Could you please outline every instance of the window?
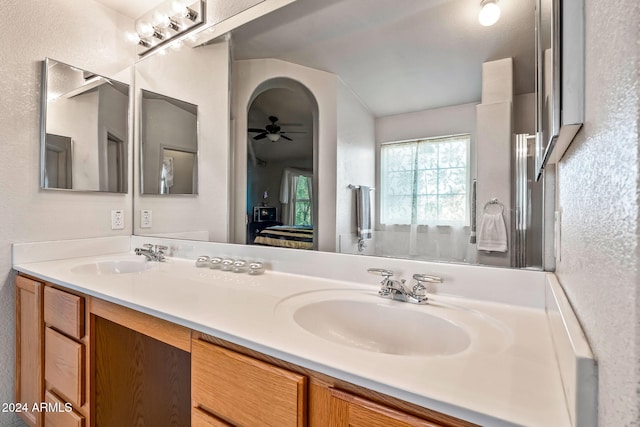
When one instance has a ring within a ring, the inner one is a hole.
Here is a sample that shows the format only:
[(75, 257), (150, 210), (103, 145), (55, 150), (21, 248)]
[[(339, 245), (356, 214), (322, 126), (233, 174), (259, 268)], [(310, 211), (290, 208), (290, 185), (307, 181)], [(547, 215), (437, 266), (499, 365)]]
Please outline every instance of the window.
[(311, 178), (303, 175), (296, 176), (296, 183), (295, 206), (294, 225), (312, 225), (311, 213), (312, 203), (310, 187), (311, 189)]
[(469, 220), (468, 205), (468, 156), (470, 140), (470, 134), (458, 135), (400, 142), (386, 143), (381, 146), (381, 224), (413, 224), (458, 225), (467, 224)]

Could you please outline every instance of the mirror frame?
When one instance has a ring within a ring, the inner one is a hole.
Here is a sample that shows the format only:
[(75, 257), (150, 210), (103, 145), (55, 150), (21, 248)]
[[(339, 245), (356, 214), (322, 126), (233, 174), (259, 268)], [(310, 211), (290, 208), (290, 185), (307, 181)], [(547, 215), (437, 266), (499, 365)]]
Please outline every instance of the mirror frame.
[[(541, 44), (542, 36), (542, 0), (536, 0), (536, 14), (535, 18), (536, 38), (536, 143), (535, 156), (536, 180), (540, 180), (546, 165), (557, 163), (562, 157), (582, 126), (584, 119), (585, 50), (584, 31), (584, 0), (551, 0), (551, 45), (552, 53), (550, 69), (551, 73), (551, 82), (549, 107), (551, 110), (546, 109), (544, 100), (545, 84), (544, 48)], [(546, 114), (552, 120), (545, 125), (544, 118)]]
[[(47, 191), (63, 191), (85, 193), (129, 194), (129, 181), (131, 173), (129, 166), (129, 158), (131, 155), (131, 117), (132, 111), (131, 107), (132, 85), (92, 72), (92, 74), (127, 86), (129, 90), (126, 111), (126, 133), (124, 140), (126, 144), (126, 148), (124, 152), (126, 156), (124, 164), (124, 178), (123, 182), (124, 188), (122, 191), (115, 191), (95, 189), (65, 188), (46, 187), (46, 152), (47, 124), (48, 98), (48, 92), (49, 88), (48, 81), (49, 74), (48, 70), (52, 61), (76, 69), (83, 71), (89, 71), (49, 57), (45, 57), (41, 65), (41, 91), (40, 114), (40, 133), (39, 137), (40, 141), (40, 189)], [(71, 151), (73, 151), (75, 147), (72, 140)]]

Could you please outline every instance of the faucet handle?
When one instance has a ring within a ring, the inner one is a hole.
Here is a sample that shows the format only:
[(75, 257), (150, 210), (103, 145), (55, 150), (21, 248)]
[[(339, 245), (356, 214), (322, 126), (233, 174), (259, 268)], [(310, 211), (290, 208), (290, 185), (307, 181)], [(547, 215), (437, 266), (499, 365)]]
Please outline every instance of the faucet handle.
[(142, 246), (144, 249), (151, 250), (155, 247), (154, 246), (153, 244), (146, 243), (148, 244), (143, 244)]
[(420, 286), (422, 282), (435, 283), (443, 283), (443, 279), (440, 277), (431, 275), (423, 274), (415, 274), (412, 276), (414, 280), (416, 280)]
[(390, 270), (386, 269), (378, 268), (369, 268), (368, 267), (367, 272), (374, 274), (382, 276), (386, 279), (393, 276), (394, 272)]
[(414, 285), (411, 291), (407, 297), (407, 302), (412, 302), (418, 304), (426, 304), (428, 300), (427, 292), (427, 288), (419, 282), (415, 285)]

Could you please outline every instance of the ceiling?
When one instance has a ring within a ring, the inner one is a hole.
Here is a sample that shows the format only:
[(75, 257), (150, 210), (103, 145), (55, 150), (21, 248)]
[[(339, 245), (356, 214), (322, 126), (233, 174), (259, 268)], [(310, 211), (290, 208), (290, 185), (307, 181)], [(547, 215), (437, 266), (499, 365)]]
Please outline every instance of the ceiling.
[(163, 1), (157, 0), (95, 0), (98, 2), (135, 20), (136, 19), (154, 8)]
[(378, 117), (479, 101), (481, 97), (481, 71), (483, 62), (508, 57), (514, 57), (514, 90), (516, 94), (534, 92), (534, 0), (500, 0), (502, 15), (498, 23), (491, 27), (483, 27), (477, 22), (480, 0), (298, 0), (291, 4), (234, 30), (232, 35), (234, 59), (276, 58), (337, 74), (374, 115)]

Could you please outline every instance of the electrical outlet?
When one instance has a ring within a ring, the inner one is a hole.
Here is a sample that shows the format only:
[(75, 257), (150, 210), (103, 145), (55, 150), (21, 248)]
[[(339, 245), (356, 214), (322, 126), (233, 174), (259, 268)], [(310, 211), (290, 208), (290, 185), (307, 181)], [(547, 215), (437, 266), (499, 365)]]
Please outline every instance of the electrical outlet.
[(111, 229), (114, 230), (118, 230), (123, 229), (125, 228), (124, 219), (124, 211), (122, 210), (112, 210), (111, 213)]
[(142, 211), (141, 209), (140, 223), (140, 227), (143, 228), (151, 228), (152, 226), (152, 211), (143, 209)]

